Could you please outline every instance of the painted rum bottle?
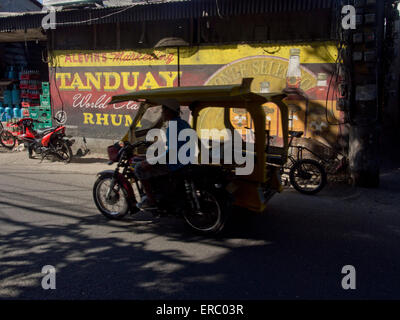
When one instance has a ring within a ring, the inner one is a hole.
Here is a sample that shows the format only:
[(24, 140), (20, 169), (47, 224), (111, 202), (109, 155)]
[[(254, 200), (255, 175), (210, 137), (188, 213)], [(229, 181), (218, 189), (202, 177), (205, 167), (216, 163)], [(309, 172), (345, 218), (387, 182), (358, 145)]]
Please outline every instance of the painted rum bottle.
[(287, 82), (287, 88), (299, 89), (301, 84), (301, 78), (300, 55), (300, 49), (291, 49), (290, 52), (290, 56), (288, 69), (286, 78)]

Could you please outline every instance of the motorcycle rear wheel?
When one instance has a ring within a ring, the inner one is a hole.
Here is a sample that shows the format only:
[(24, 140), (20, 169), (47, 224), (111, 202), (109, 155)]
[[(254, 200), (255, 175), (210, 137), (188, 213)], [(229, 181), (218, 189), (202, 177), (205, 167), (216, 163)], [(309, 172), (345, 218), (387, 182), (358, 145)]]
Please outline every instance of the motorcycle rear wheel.
[(231, 201), (228, 193), (214, 188), (209, 190), (196, 190), (200, 205), (200, 209), (197, 213), (190, 209), (185, 211), (184, 218), (186, 225), (191, 229), (197, 233), (204, 234), (218, 234), (223, 230), (231, 210)]
[(64, 163), (69, 163), (72, 161), (73, 155), (72, 150), (68, 143), (66, 141), (62, 141), (62, 144), (57, 152), (60, 157)]

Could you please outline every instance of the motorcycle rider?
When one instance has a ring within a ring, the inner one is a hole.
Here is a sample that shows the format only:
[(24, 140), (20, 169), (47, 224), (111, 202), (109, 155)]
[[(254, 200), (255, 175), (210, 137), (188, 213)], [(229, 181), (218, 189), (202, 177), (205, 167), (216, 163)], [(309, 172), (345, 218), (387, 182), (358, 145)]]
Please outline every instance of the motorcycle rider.
[[(146, 193), (146, 197), (141, 202), (137, 204), (138, 208), (143, 210), (156, 209), (156, 204), (155, 199), (149, 179), (152, 178), (168, 174), (177, 170), (185, 166), (177, 160), (177, 164), (170, 164), (172, 163), (163, 164), (157, 163), (152, 165), (146, 160), (142, 161), (135, 165), (135, 174), (141, 182)], [(176, 122), (177, 133), (175, 137), (178, 137), (180, 132), (185, 129), (191, 128), (187, 122), (180, 117), (180, 105), (176, 99), (169, 99), (162, 102), (162, 118), (163, 122), (168, 122), (168, 127), (166, 131), (167, 145), (167, 151), (163, 154), (158, 156), (159, 159), (166, 156), (167, 162), (170, 149), (170, 138), (169, 129), (172, 122)], [(186, 143), (185, 141), (176, 141), (178, 155), (180, 147)]]

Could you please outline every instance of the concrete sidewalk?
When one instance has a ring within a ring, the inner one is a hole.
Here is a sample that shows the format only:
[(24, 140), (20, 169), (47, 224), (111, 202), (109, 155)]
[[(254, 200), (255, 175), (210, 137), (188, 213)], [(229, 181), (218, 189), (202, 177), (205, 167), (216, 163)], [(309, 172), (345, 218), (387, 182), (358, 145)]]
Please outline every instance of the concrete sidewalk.
[(19, 167), (21, 171), (27, 171), (44, 170), (62, 172), (78, 173), (95, 174), (101, 171), (106, 170), (113, 169), (115, 165), (110, 166), (107, 164), (108, 160), (104, 154), (90, 153), (83, 157), (79, 157), (74, 154), (74, 157), (71, 163), (67, 164), (60, 162), (53, 162), (49, 160), (43, 160), (41, 163), (41, 159), (37, 155), (35, 159), (28, 159), (28, 151), (9, 151), (3, 148), (0, 148), (0, 165), (2, 168), (9, 166), (14, 168)]
[[(387, 210), (391, 212), (395, 212), (399, 209), (396, 204), (400, 203), (400, 165), (394, 165), (385, 160), (386, 165), (381, 174), (381, 187), (378, 189), (355, 188), (351, 186), (343, 184), (331, 184), (326, 186), (318, 195), (307, 197), (311, 200), (316, 199), (336, 199), (339, 201), (345, 201), (349, 203), (355, 203), (365, 208), (365, 211), (370, 213), (383, 210)], [(74, 174), (78, 173), (93, 175), (105, 170), (113, 170), (117, 164), (108, 165), (108, 159), (106, 155), (97, 153), (90, 153), (83, 157), (74, 156), (73, 160), (70, 164), (65, 164), (61, 162), (53, 162), (49, 160), (40, 161), (40, 158), (34, 159), (29, 159), (27, 151), (9, 151), (0, 147), (0, 167), (5, 168), (8, 166), (14, 169), (18, 168), (22, 171), (42, 171), (44, 170), (52, 172), (69, 173)], [(291, 188), (284, 190), (284, 193), (289, 192), (298, 193)]]

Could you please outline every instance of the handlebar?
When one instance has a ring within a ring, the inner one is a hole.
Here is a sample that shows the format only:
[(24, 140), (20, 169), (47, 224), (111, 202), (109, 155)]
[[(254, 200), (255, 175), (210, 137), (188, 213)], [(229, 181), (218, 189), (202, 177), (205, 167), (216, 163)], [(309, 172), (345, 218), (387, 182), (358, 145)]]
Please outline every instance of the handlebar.
[(145, 141), (141, 141), (131, 144), (130, 142), (124, 141), (124, 147), (119, 150), (118, 154), (118, 158), (122, 160), (123, 159), (131, 158), (133, 155), (133, 150), (141, 146), (149, 146), (154, 143), (152, 142)]
[(141, 146), (145, 146), (147, 147), (153, 144), (153, 142), (143, 141), (139, 141), (141, 142), (137, 142), (133, 144), (132, 143), (132, 148), (136, 148)]

